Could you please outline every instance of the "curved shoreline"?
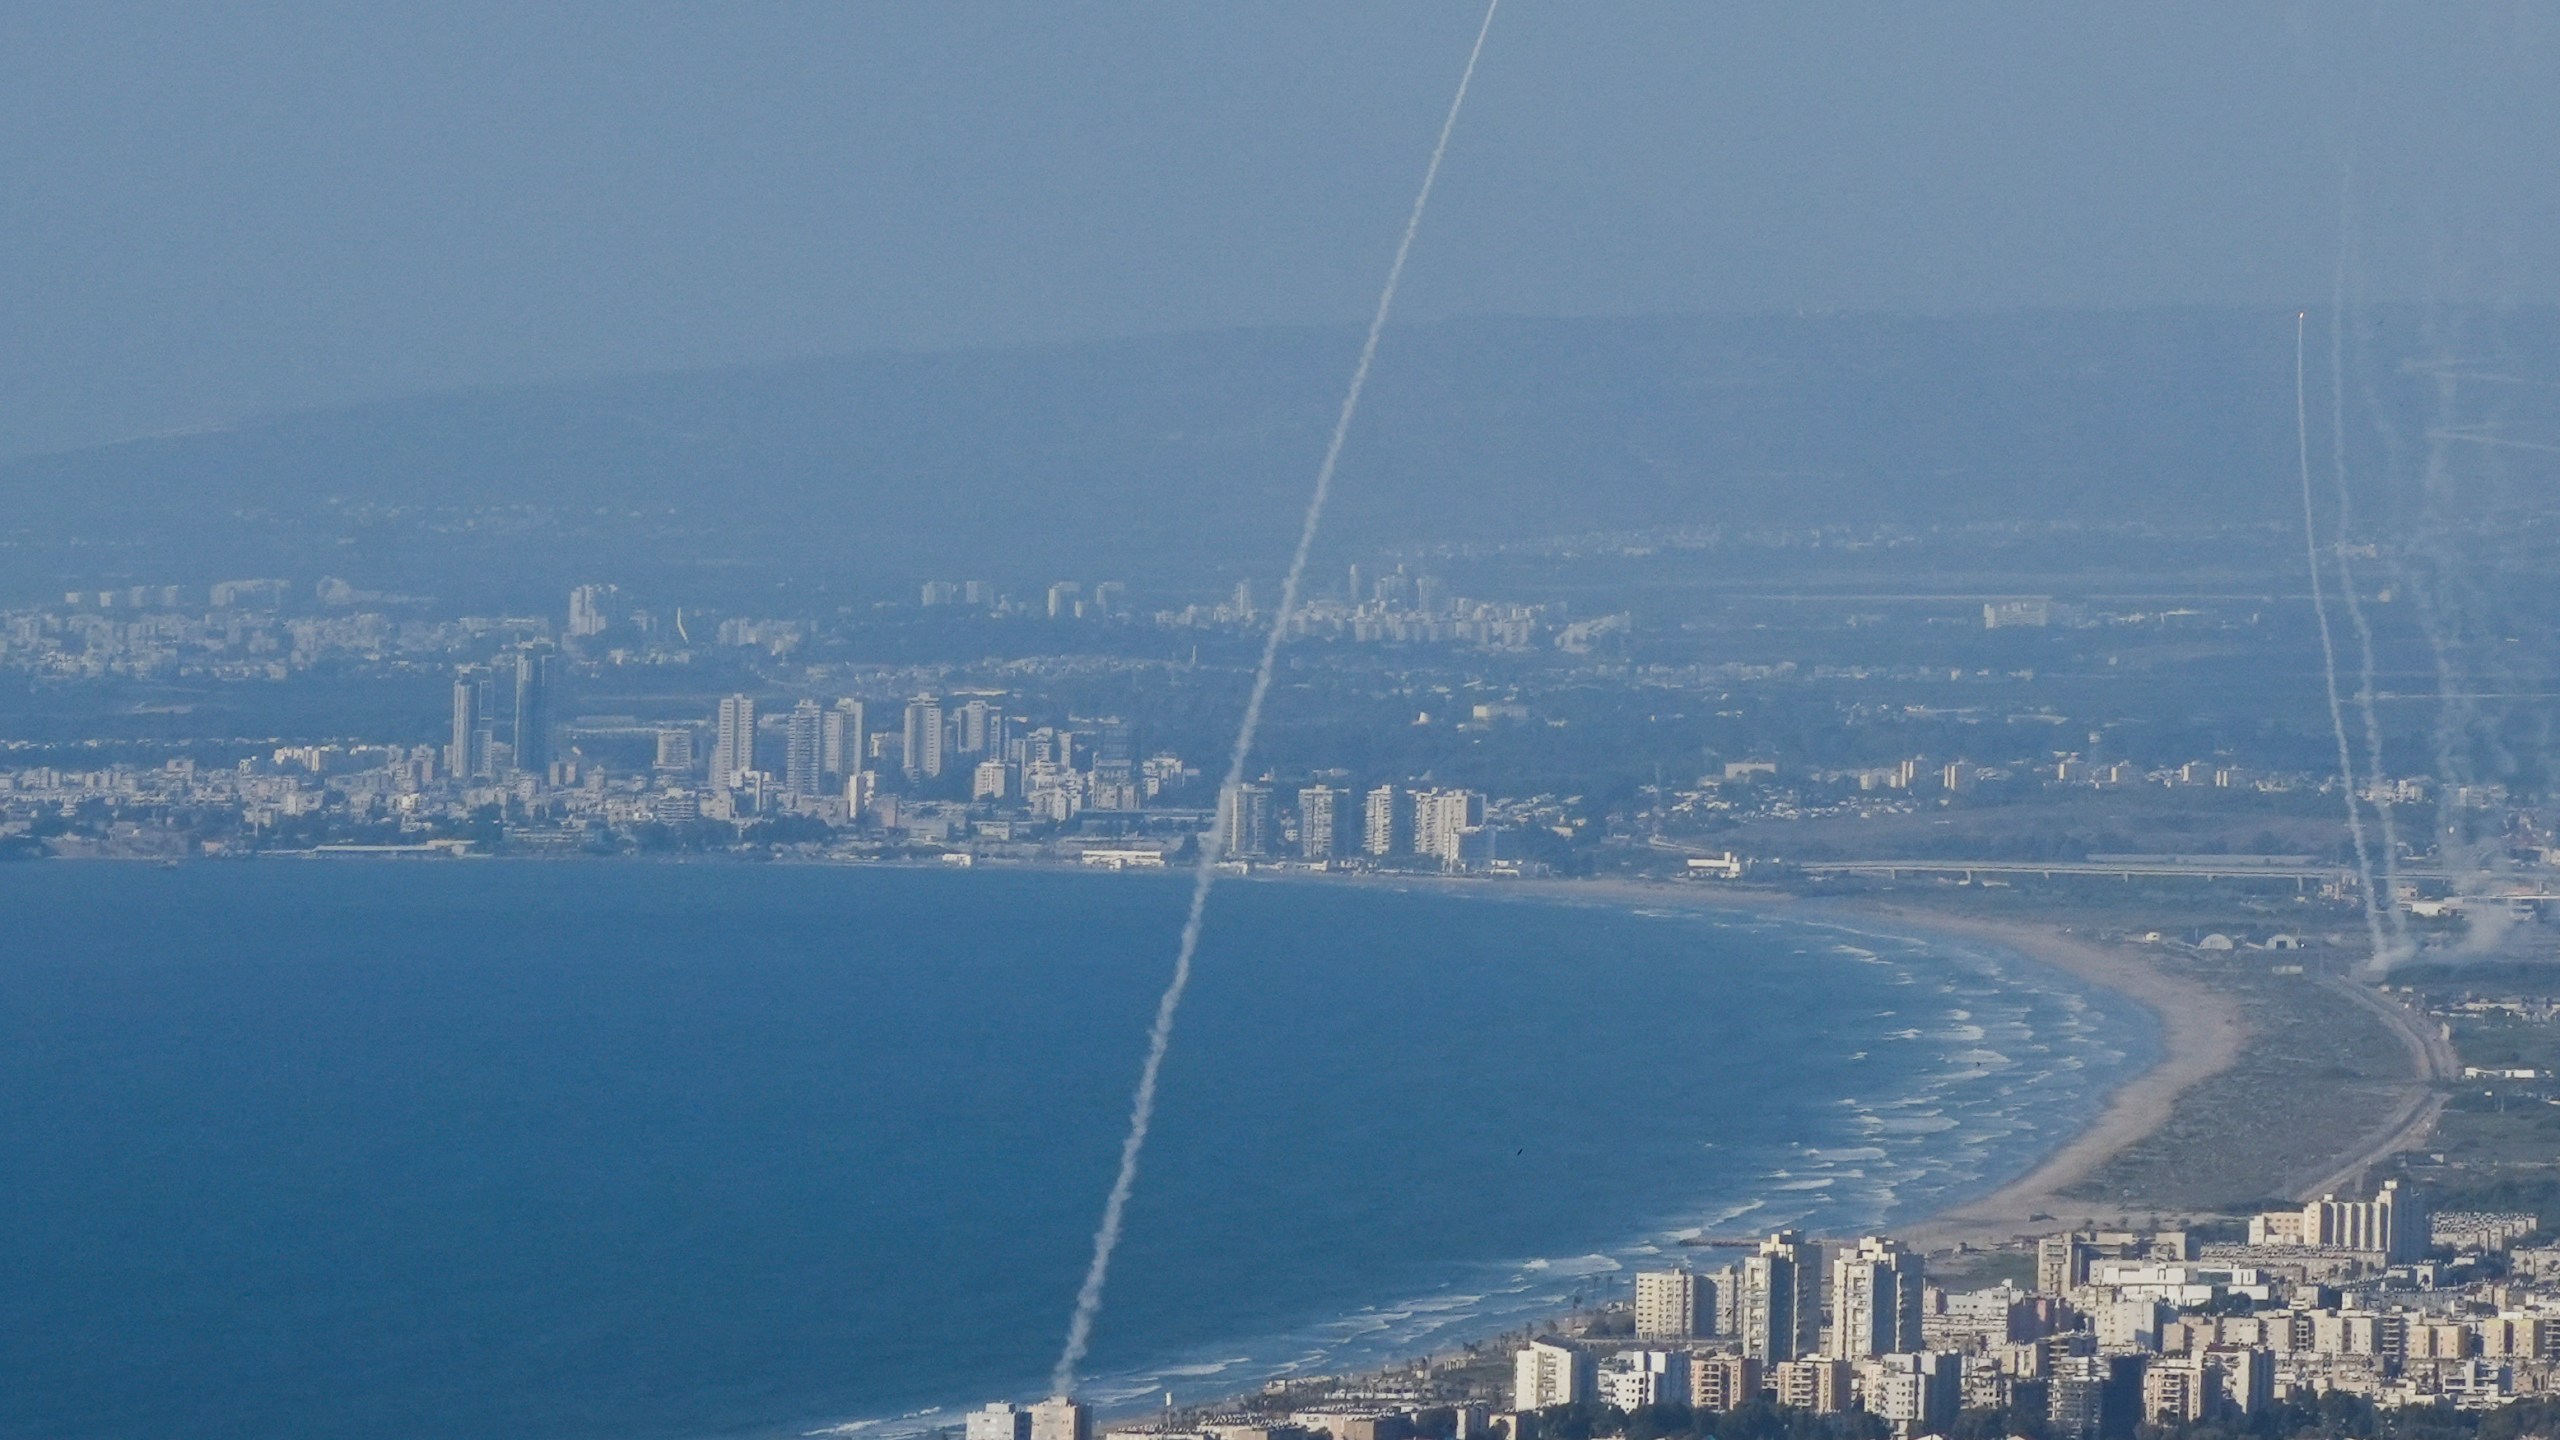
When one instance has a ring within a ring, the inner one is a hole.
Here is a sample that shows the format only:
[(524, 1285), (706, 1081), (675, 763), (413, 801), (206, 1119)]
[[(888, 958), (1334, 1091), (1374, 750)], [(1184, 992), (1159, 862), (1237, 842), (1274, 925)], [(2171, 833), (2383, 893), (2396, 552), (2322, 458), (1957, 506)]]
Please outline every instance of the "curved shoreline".
[(2089, 984), (2111, 989), (2149, 1010), (2159, 1020), (2163, 1050), (2153, 1065), (2118, 1087), (2097, 1119), (2032, 1169), (1983, 1196), (1921, 1220), (1906, 1229), (1906, 1238), (1928, 1248), (2011, 1240), (2026, 1226), (2057, 1222), (2076, 1211), (2083, 1222), (2102, 1218), (2062, 1193), (2161, 1128), (2186, 1092), (2232, 1066), (2249, 1036), (2249, 1028), (2233, 997), (2157, 967), (2132, 947), (2100, 947), (2060, 929), (1881, 908), (1878, 913), (1921, 929), (1997, 943)]
[(2027, 1226), (2112, 1218), (2062, 1193), (2160, 1129), (2184, 1094), (2233, 1065), (2250, 1033), (2235, 997), (2161, 968), (2140, 948), (2094, 944), (2063, 927), (1962, 916), (1926, 908), (1876, 903), (1813, 901), (1779, 891), (1744, 888), (1709, 890), (1690, 884), (1619, 879), (1482, 882), (1416, 876), (1352, 880), (1419, 891), (1781, 915), (1818, 922), (1826, 918), (1860, 920), (1917, 940), (1938, 937), (1998, 945), (2079, 982), (2114, 992), (2147, 1010), (2160, 1026), (2161, 1052), (2150, 1066), (2117, 1086), (2096, 1118), (2029, 1169), (1982, 1195), (1896, 1227), (1898, 1235), (1925, 1249), (1977, 1246), (2014, 1240)]
[[(2017, 1143), (1963, 1187), (1910, 1197), (1910, 1216), (1887, 1221), (1894, 1234), (1933, 1247), (1985, 1240), (2006, 1242), (2029, 1223), (2051, 1229), (2082, 1222), (2088, 1203), (2062, 1200), (2059, 1194), (2154, 1134), (2194, 1087), (2225, 1071), (2244, 1051), (2249, 1030), (2232, 993), (2178, 972), (2158, 948), (2097, 942), (2060, 925), (1972, 918), (1928, 907), (1816, 899), (1700, 881), (1582, 880), (1469, 880), (1424, 876), (1283, 874), (1256, 874), (1265, 885), (1341, 885), (1448, 898), (1764, 919), (1781, 924), (1882, 932), (1923, 945), (1963, 950), (1967, 942), (1996, 947), (2010, 970), (2044, 969), (2071, 980), (2084, 996), (2097, 989), (2128, 1004), (2116, 1006), (2119, 1028), (2133, 1006), (2153, 1017), (2158, 1027), (2135, 1054), (2077, 1089), (2068, 1111), (2050, 1112), (2034, 1143)], [(1940, 1201), (1984, 1185), (1988, 1191), (1948, 1206)], [(1041, 871), (1102, 877), (1092, 869), (1059, 866)], [(978, 872), (1002, 876), (1035, 868), (1004, 866)], [(1571, 925), (1559, 945), (1598, 954), (1575, 944)], [(2356, 987), (2374, 1007), (2399, 1008)], [(2404, 1030), (2416, 1057), (2425, 1038)]]
[[(2023, 1147), (1955, 1193), (1990, 1183), (1990, 1192), (1902, 1217), (1817, 1219), (1813, 1228), (1826, 1236), (1887, 1233), (1933, 1248), (2012, 1237), (1996, 1231), (2013, 1217), (2023, 1226), (2047, 1196), (2153, 1132), (2186, 1089), (2226, 1066), (2239, 1047), (2239, 1020), (2228, 998), (2158, 971), (2136, 954), (2142, 977), (2127, 981), (2108, 952), (2038, 927), (1967, 921), (1920, 910), (1806, 900), (1782, 893), (1624, 880), (1472, 880), (1422, 875), (1328, 875), (1283, 871), (1256, 873), (1251, 880), (1280, 887), (1333, 884), (1437, 898), (1693, 915), (1704, 920), (1767, 921), (1817, 932), (1888, 939), (1928, 952), (1989, 960), (2006, 972), (2049, 972), (2029, 986), (2104, 992), (2155, 1022), (2130, 1074), (2118, 1074), (2088, 1099), (2096, 1114), (2080, 1125), (2058, 1119), (2040, 1146)], [(1389, 1373), (1420, 1357), (1452, 1354), (1457, 1345), (1514, 1334), (1564, 1315), (1561, 1297), (1553, 1296), (1454, 1337), (1448, 1335), (1352, 1359), (1341, 1378)], [(1635, 1268), (1638, 1253), (1674, 1264), (1681, 1236), (1699, 1234), (1694, 1219), (1669, 1220), (1626, 1246), (1604, 1246), (1612, 1273)], [(1184, 1406), (1213, 1406), (1254, 1393), (1213, 1389), (1186, 1396)], [(1134, 1400), (1115, 1395), (1095, 1398), (1100, 1417), (1138, 1414)], [(1158, 1372), (1119, 1387), (1150, 1399), (1164, 1390), (1165, 1376)], [(1773, 1224), (1804, 1226), (1781, 1215)]]

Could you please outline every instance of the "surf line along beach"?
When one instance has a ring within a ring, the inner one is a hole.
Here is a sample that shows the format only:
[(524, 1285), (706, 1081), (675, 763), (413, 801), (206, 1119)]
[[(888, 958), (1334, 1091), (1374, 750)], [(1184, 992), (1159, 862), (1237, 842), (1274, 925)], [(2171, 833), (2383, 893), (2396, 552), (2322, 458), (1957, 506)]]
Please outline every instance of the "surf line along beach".
[(1993, 1243), (2089, 1210), (2089, 1204), (2064, 1193), (2166, 1124), (2181, 1096), (2235, 1064), (2250, 1033), (2236, 998), (2189, 978), (2170, 973), (2133, 946), (2099, 946), (2052, 927), (1894, 910), (1879, 915), (1920, 932), (1947, 934), (1999, 944), (2089, 984), (2113, 990), (2150, 1010), (2159, 1020), (2162, 1048), (2156, 1063), (2118, 1088), (2094, 1122), (2025, 1174), (1988, 1193), (1907, 1227), (1908, 1239), (1926, 1248)]
[[(2175, 1213), (2173, 1207), (2110, 1208), (2118, 1203), (2068, 1193), (2159, 1132), (2191, 1091), (2228, 1071), (2241, 1059), (2252, 1032), (2240, 995), (2172, 969), (2156, 947), (2111, 942), (2076, 932), (2055, 920), (1972, 917), (1924, 906), (1799, 897), (1776, 890), (1623, 879), (1493, 881), (1413, 876), (1348, 877), (1282, 874), (1246, 881), (1287, 886), (1349, 885), (1502, 902), (1582, 905), (1760, 918), (1931, 945), (1995, 950), (2132, 1003), (2156, 1021), (2156, 1047), (2147, 1065), (2112, 1086), (2093, 1119), (2064, 1135), (2011, 1179), (1940, 1209), (1891, 1219), (1879, 1228), (1927, 1252), (1996, 1248), (2028, 1236), (2070, 1228), (2142, 1221)], [(1418, 1350), (1366, 1373), (1375, 1379), (1406, 1371), (1424, 1355)], [(1203, 1397), (1189, 1405), (1214, 1410), (1223, 1402)], [(2337, 1142), (2365, 1147), (2370, 1135)]]
[(1442, 881), (1400, 878), (1355, 883), (1544, 900), (1749, 913), (1808, 922), (1863, 926), (1923, 941), (1934, 937), (2000, 947), (2084, 984), (2119, 994), (2155, 1016), (2161, 1050), (2152, 1064), (2117, 1087), (2097, 1117), (2024, 1173), (1973, 1199), (1895, 1225), (1900, 1237), (1929, 1250), (1998, 1244), (2035, 1227), (2056, 1228), (2067, 1221), (2102, 1218), (2105, 1206), (2064, 1193), (2161, 1129), (2183, 1096), (2236, 1063), (2251, 1032), (2238, 996), (2166, 968), (2148, 947), (2093, 941), (2056, 924), (1965, 916), (1936, 908), (1826, 900), (1811, 901), (1779, 891), (1744, 888), (1703, 892), (1691, 884), (1616, 880)]

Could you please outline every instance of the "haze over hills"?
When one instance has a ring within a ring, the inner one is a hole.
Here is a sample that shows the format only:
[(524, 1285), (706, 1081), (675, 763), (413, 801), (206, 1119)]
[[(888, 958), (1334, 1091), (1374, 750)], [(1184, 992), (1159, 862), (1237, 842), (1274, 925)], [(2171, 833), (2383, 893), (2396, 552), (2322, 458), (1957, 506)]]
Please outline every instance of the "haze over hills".
[[(567, 578), (755, 562), (764, 572), (841, 585), (967, 574), (1026, 580), (1051, 573), (1192, 579), (1275, 570), (1295, 526), (1357, 339), (1350, 330), (1278, 330), (1176, 335), (1022, 350), (866, 355), (757, 367), (453, 393), (259, 419), (228, 428), (0, 464), (19, 588), (310, 571), (317, 554), (357, 584), (395, 589), (554, 588)], [(1954, 523), (2007, 518), (2187, 522), (2281, 519), (2292, 513), (2292, 313), (2186, 309), (2127, 312), (1460, 321), (1392, 332), (1347, 454), (1327, 550), (1675, 525)], [(2501, 344), (2556, 349), (2551, 312), (2510, 313)]]

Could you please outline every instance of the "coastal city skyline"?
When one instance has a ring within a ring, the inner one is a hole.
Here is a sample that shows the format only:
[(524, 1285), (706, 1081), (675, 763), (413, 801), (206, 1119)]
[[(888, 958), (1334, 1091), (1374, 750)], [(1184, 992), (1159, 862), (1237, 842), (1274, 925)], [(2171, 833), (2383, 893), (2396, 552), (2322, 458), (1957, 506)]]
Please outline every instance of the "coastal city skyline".
[[(2554, 1069), (2446, 1044), (2479, 990), (2427, 1001), (2442, 1040), (2407, 998), (2356, 1011), (2377, 968), (2433, 987), (2547, 950), (2556, 815), (2535, 775), (2384, 724), (2375, 753), (2412, 761), (2342, 778), (2319, 728), (2320, 652), (2303, 593), (2250, 585), (2292, 539), (2281, 530), (2013, 523), (1932, 528), (1669, 529), (1499, 547), (1424, 543), (1317, 575), (1287, 610), (1249, 581), (885, 580), (870, 600), (680, 603), (648, 576), (577, 581), (535, 613), (470, 613), (361, 575), (76, 587), (0, 607), (0, 663), (66, 716), (133, 695), (106, 735), (57, 728), (0, 752), (0, 844), (17, 856), (182, 861), (748, 858), (797, 864), (1162, 874), (1203, 862), (1232, 878), (1477, 885), (1691, 906), (1918, 905), (1921, 928), (1997, 916), (1996, 940), (2176, 1017), (2148, 1120), (2101, 1123), (2093, 1162), (1978, 1204), (1954, 1256), (2042, 1253), (2037, 1217), (2104, 1192), (2119, 1204), (2074, 1234), (2133, 1234), (2140, 1200), (2195, 1215), (2196, 1246), (2113, 1258), (2236, 1265), (2228, 1246), (2356, 1247), (2286, 1236), (2374, 1230), (2369, 1201), (2242, 1214), (2236, 1202), (2288, 1188), (2426, 1193), (2529, 1250), (2544, 1211), (2495, 1208), (2538, 1185), (2501, 1140), (2422, 1182), (2411, 1169), (2474, 1071), (2494, 1114), (2539, 1097)], [(2481, 1413), (2540, 1395), (2539, 1312), (2479, 1260), (2449, 1295), (2394, 1296), (2388, 1271), (2443, 1258), (2384, 1250), (2384, 1291), (2329, 1301), (2336, 1268), (2239, 1265), (2257, 1279), (2161, 1291), (2142, 1314), (2038, 1284), (2036, 1358), (1943, 1344), (1952, 1315), (2015, 1305), (2022, 1290), (1913, 1280), (1951, 1255), (1872, 1230), (1781, 1238), (1728, 1268), (1641, 1272), (1630, 1311), (1696, 1306), (1688, 1334), (1538, 1337), (1430, 1404), (1181, 1409), (1146, 1423), (1164, 1436), (1300, 1430), (1567, 1439), (1613, 1415), (1791, 1414), (1924, 1435), (1987, 1412), (2058, 1437), (2299, 1414), (2323, 1395)], [(1264, 750), (1232, 785), (1214, 775), (1255, 635), (1279, 634), (1292, 654)], [(2440, 620), (2387, 585), (2356, 593), (2382, 675), (2413, 670)], [(2254, 1086), (2315, 1117), (2245, 1159), (2203, 1117)], [(999, 1401), (968, 1424), (1097, 1433), (1131, 1417), (1062, 1396)], [(2321, 1046), (2375, 1046), (2358, 1089), (2318, 1097)], [(206, 735), (197, 713), (274, 717), (299, 733)], [(2198, 1308), (2227, 1321), (2245, 1299), (2263, 1319), (2180, 1346)], [(1721, 568), (1739, 585), (1666, 590), (1665, 564)], [(2447, 1324), (2422, 1352), (2338, 1338)], [(2141, 1170), (2164, 1124), (2196, 1163)], [(2280, 1033), (2269, 1060), (2242, 1059), (2247, 1034)], [(2507, 1330), (2474, 1323), (2484, 1295)]]
[(2540, 1440), (2560, 1429), (2560, 274), (2546, 179), (2560, 156), (2560, 17), (2524, 0), (2406, 6), (1574, 5), (471, 7), (380, 13), (276, 0), (198, 11), (143, 4), (1, 19), (0, 722), (0, 1439), (442, 1440)]
[[(619, 587), (585, 583), (568, 591), (564, 620), (464, 616), (439, 625), (394, 620), (340, 579), (321, 583), (299, 617), (290, 580), (218, 582), (195, 611), (183, 586), (66, 593), (59, 606), (18, 611), (0, 661), (63, 676), (195, 677), (230, 684), (286, 681), (309, 665), (392, 662), (476, 647), (488, 657), (456, 664), (442, 744), (228, 745), (242, 760), (213, 776), (198, 762), (0, 768), (0, 788), (29, 805), (171, 817), (172, 805), (226, 811), (240, 837), (193, 842), (207, 853), (258, 847), (278, 817), (319, 823), (323, 849), (465, 853), (568, 843), (592, 852), (699, 824), (811, 823), (793, 839), (958, 844), (954, 853), (1155, 864), (1224, 824), (1234, 860), (1347, 866), (1419, 857), (1450, 873), (1555, 874), (1558, 849), (1623, 829), (1563, 795), (1512, 796), (1434, 782), (1427, 766), (1364, 776), (1337, 764), (1261, 770), (1224, 797), (1202, 787), (1197, 764), (1150, 741), (1149, 714), (1034, 713), (1023, 690), (919, 668), (868, 681), (863, 695), (771, 689), (803, 642), (865, 623), (699, 616), (711, 649), (754, 657), (759, 689), (705, 697), (698, 717), (561, 715), (554, 703), (576, 676), (694, 668), (699, 658), (679, 610), (615, 612)], [(1680, 852), (1664, 834), (1690, 824), (1952, 807), (1985, 798), (2158, 788), (2306, 798), (2339, 791), (2336, 776), (2257, 763), (2227, 746), (2197, 758), (2114, 758), (2102, 729), (2069, 747), (2060, 717), (2043, 753), (1982, 747), (1825, 767), (1762, 740), (1653, 795), (1650, 844)], [(1627, 612), (1566, 623), (1562, 606), (1483, 602), (1450, 595), (1436, 575), (1353, 564), (1333, 594), (1312, 597), (1283, 623), (1297, 639), (1403, 651), (1448, 645), (1454, 658), (1550, 651), (1571, 671), (1612, 668), (1638, 632)], [(1112, 644), (1133, 630), (1235, 632), (1262, 622), (1244, 583), (1227, 603), (1135, 614), (1121, 584), (1054, 582), (1033, 605), (974, 580), (924, 583), (915, 610), (1094, 627)], [(2336, 837), (2324, 853), (2053, 855), (2063, 869), (2282, 878), (2352, 900), (2369, 887)], [(2040, 648), (2052, 630), (2234, 630), (2231, 620), (2199, 606), (2119, 615), (2044, 598), (1980, 601), (1981, 644)], [(2412, 847), (2385, 858), (2395, 883), (2383, 904), (2414, 916), (2459, 916), (2467, 884), (2530, 898), (2535, 882), (2464, 875)], [(1561, 725), (1514, 685), (1444, 715), (1460, 733)], [(1730, 680), (1857, 679), (1935, 688), (1929, 666), (1905, 661), (1880, 673), (1838, 666), (1724, 666)], [(1866, 857), (1866, 873), (2057, 872), (2034, 858)], [(2360, 803), (2425, 807), (2441, 782), (2422, 775), (2365, 781)], [(1747, 865), (1791, 860), (1691, 845), (1684, 873), (1738, 879)], [(1972, 626), (1969, 599), (1924, 602), (1923, 624)], [(1949, 668), (1948, 684), (2033, 681), (2033, 671)], [(127, 820), (120, 833), (155, 854), (184, 853)], [(2521, 811), (2486, 825), (2531, 837), (2546, 828)], [(811, 664), (804, 684), (862, 674)], [(279, 659), (226, 661), (224, 650)]]

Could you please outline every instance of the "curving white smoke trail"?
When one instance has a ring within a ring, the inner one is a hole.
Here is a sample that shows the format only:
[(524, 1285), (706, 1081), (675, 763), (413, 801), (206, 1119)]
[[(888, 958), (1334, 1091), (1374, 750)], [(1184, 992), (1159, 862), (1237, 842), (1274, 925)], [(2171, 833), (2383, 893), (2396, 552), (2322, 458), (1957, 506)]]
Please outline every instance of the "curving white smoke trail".
[(2336, 651), (2322, 579), (2309, 450), (2305, 374), (2305, 331), (2307, 311), (2297, 315), (2296, 372), (2297, 428), (2300, 483), (2312, 598), (2322, 650), (2327, 703), (2334, 733), (2352, 843), (2359, 873), (2363, 906), (2374, 966), (2387, 964), (2390, 953), (2374, 892), (2376, 879), (2358, 798), (2355, 768), (2338, 684)]
[(2345, 421), (2344, 337), (2347, 320), (2347, 280), (2351, 247), (2344, 238), (2353, 234), (2352, 175), (2341, 176), (2341, 220), (2342, 241), (2333, 290), (2329, 343), (2331, 448), (2332, 473), (2336, 492), (2336, 519), (2333, 553), (2349, 620), (2358, 645), (2359, 669), (2355, 699), (2362, 723), (2367, 777), (2377, 791), (2371, 797), (2381, 829), (2379, 852), (2380, 912), (2392, 948), (2388, 954), (2377, 952), (2373, 963), (2386, 969), (2411, 953), (2411, 942), (2398, 907), (2400, 837), (2391, 797), (2381, 789), (2385, 774), (2382, 729), (2376, 709), (2377, 664), (2374, 634), (2357, 591), (2348, 545), (2352, 513)]
[(1154, 1112), (1159, 1078), (1178, 1012), (1191, 975), (1209, 896), (1227, 845), (1227, 798), (1241, 784), (1282, 644), (1343, 449), (1363, 393), (1406, 264), (1500, 0), (1489, 0), (1391, 263), (1315, 481), (1221, 785), (1221, 817), (1200, 850), (1173, 973), (1156, 1010), (1114, 1181), (1094, 1238), (1093, 1252), (1052, 1377), (1051, 1394), (1069, 1396), (1090, 1342)]

